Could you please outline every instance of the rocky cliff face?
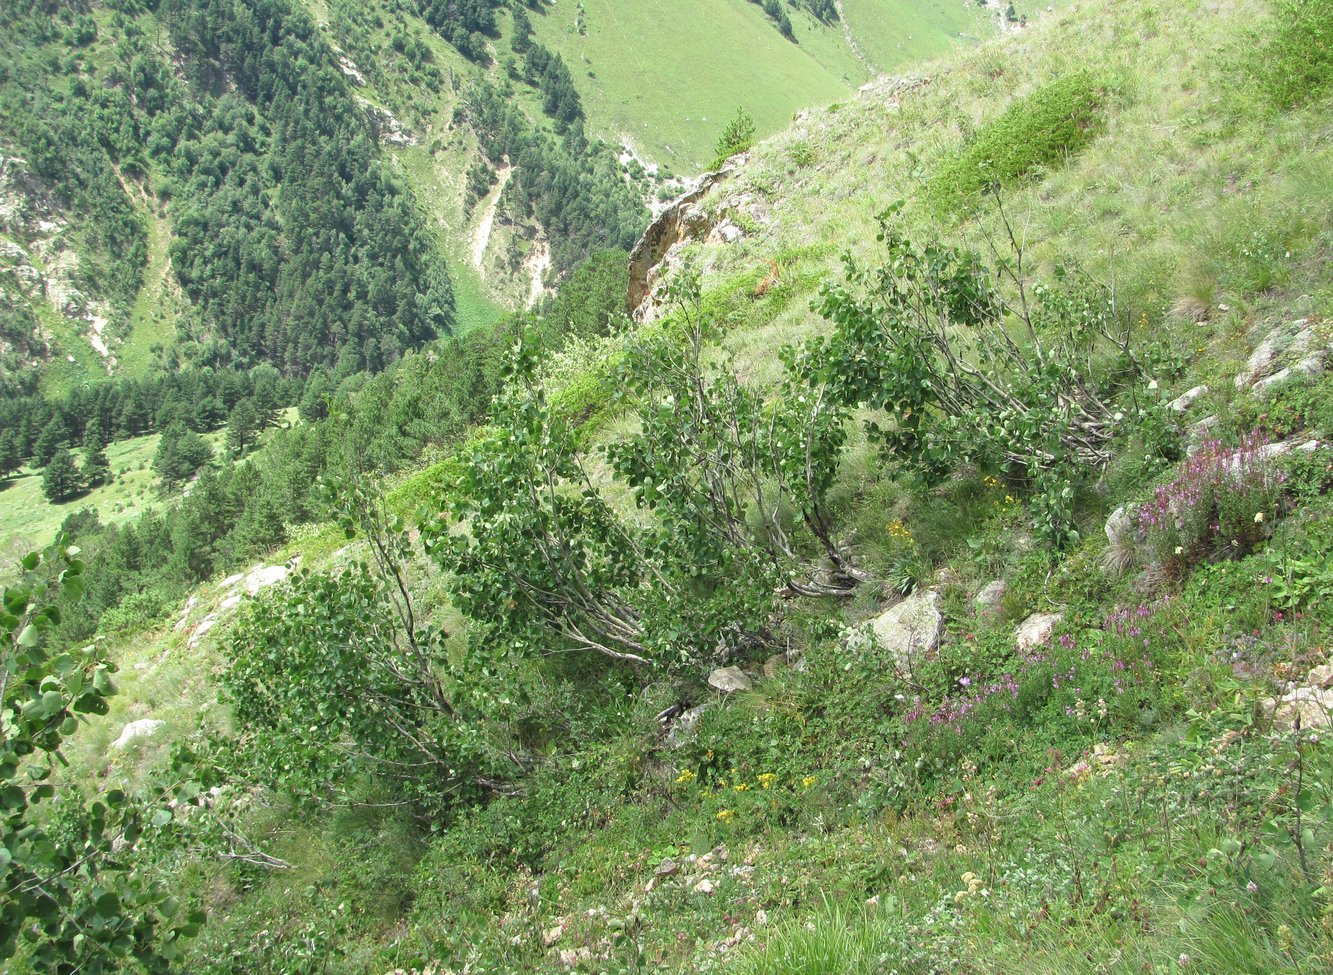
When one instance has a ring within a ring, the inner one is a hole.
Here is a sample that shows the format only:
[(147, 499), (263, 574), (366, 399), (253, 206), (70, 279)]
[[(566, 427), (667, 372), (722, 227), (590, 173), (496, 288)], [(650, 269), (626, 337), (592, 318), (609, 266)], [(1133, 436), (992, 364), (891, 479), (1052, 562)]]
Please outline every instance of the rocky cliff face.
[(734, 158), (720, 170), (703, 174), (679, 197), (659, 213), (631, 253), (628, 304), (635, 318), (643, 322), (655, 319), (659, 304), (656, 299), (673, 263), (671, 257), (688, 242), (706, 239), (715, 222), (703, 205), (705, 198), (717, 187), (726, 181), (745, 160), (743, 155)]
[[(85, 294), (76, 284), (79, 279), (79, 258), (66, 239), (69, 222), (45, 184), (30, 172), (24, 159), (0, 154), (0, 308), (11, 309), (27, 306), (35, 311), (44, 304), (66, 319), (108, 365), (113, 362), (102, 335), (109, 318), (109, 307), (103, 299)], [(30, 333), (0, 335), (0, 351), (13, 352), (32, 365), (53, 354), (52, 338), (40, 324)]]

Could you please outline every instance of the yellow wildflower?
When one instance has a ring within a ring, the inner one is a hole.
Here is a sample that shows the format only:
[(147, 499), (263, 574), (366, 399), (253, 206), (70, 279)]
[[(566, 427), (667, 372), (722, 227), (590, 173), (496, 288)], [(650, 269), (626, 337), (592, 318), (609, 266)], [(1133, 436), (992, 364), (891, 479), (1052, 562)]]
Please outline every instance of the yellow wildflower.
[(716, 819), (722, 821), (729, 820), (735, 816), (735, 812), (733, 810), (726, 809), (719, 811), (716, 815)]
[(763, 789), (769, 789), (778, 778), (777, 774), (769, 773), (762, 773), (757, 776), (757, 781)]
[(807, 775), (802, 780), (801, 784), (803, 789), (808, 789), (815, 785), (818, 780), (816, 775)]
[(682, 784), (694, 781), (697, 777), (696, 773), (687, 768), (681, 771), (675, 781), (678, 784)]

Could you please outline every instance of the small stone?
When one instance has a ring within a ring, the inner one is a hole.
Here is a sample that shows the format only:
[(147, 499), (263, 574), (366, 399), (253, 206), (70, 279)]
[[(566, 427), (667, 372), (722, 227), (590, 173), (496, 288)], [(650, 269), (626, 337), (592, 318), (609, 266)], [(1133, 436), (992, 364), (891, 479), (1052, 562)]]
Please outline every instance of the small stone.
[(693, 892), (707, 895), (711, 895), (715, 893), (716, 887), (710, 879), (704, 878), (697, 883), (693, 888)]
[(1190, 425), (1189, 432), (1191, 440), (1196, 442), (1204, 439), (1214, 431), (1220, 424), (1220, 418), (1217, 414), (1212, 414), (1197, 421)]
[(191, 648), (195, 647), (199, 642), (216, 624), (216, 618), (211, 615), (200, 622), (191, 636), (187, 644)]
[(910, 669), (914, 662), (935, 650), (938, 646), (943, 627), (943, 617), (938, 607), (939, 594), (930, 590), (916, 593), (889, 609), (872, 623), (873, 632), (882, 647), (894, 654), (899, 668)]
[(660, 877), (670, 877), (676, 875), (680, 870), (679, 864), (669, 857), (663, 860), (656, 868), (655, 874)]
[(113, 742), (111, 747), (119, 749), (125, 747), (133, 740), (154, 734), (165, 725), (165, 721), (154, 719), (140, 719), (126, 724), (118, 738)]
[(750, 690), (752, 686), (750, 679), (736, 666), (715, 669), (709, 674), (708, 681), (709, 686), (722, 693), (727, 694)]
[(993, 613), (997, 611), (1007, 590), (1007, 584), (1002, 580), (994, 580), (982, 588), (974, 598), (973, 603), (978, 613), (982, 614)]
[(564, 930), (564, 926), (559, 924), (543, 932), (542, 939), (543, 946), (549, 948), (559, 941), (563, 934)]
[(684, 712), (677, 718), (667, 736), (667, 745), (675, 750), (681, 748), (693, 738), (697, 724), (706, 710), (712, 705), (711, 700)]
[(1325, 664), (1312, 669), (1307, 677), (1307, 681), (1310, 686), (1322, 689), (1333, 688), (1333, 664)]
[(1022, 622), (1015, 631), (1015, 639), (1017, 647), (1021, 650), (1026, 649), (1048, 642), (1053, 634), (1055, 629), (1063, 619), (1063, 615), (1058, 613), (1034, 613)]
[(1210, 392), (1208, 385), (1200, 385), (1192, 388), (1168, 403), (1168, 409), (1177, 413), (1183, 413), (1189, 410), (1196, 400)]

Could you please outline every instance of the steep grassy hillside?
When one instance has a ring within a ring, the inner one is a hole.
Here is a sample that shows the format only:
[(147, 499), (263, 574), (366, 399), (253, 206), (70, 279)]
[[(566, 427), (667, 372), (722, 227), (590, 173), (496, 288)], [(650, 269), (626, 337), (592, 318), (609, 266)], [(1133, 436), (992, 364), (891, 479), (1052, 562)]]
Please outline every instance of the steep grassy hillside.
[[(847, 5), (847, 24), (823, 24), (803, 10), (792, 10), (795, 41), (786, 39), (773, 28), (760, 7), (747, 1), (630, 4), (593, 0), (577, 8), (553, 7), (537, 20), (539, 37), (576, 67), (575, 76), (597, 130), (612, 141), (625, 136), (641, 155), (685, 173), (709, 163), (719, 130), (740, 105), (746, 107), (764, 135), (784, 127), (797, 110), (835, 101), (879, 72), (887, 72), (945, 49), (963, 32), (979, 34), (990, 21), (961, 3), (866, 1)], [(848, 38), (866, 54), (860, 61)]]
[[(156, 825), (142, 868), (212, 915), (186, 962), (195, 972), (661, 972), (814, 973), (1313, 972), (1332, 965), (1333, 775), (1330, 674), (1333, 389), (1323, 371), (1333, 343), (1333, 100), (1328, 1), (1149, 4), (1085, 0), (1023, 30), (885, 80), (767, 140), (663, 226), (664, 260), (640, 269), (640, 323), (577, 337), (511, 378), (483, 427), (373, 504), (351, 505), (339, 523), (305, 529), (251, 573), (203, 587), (168, 620), (107, 635), (127, 678), (110, 715), (81, 728), (70, 749), (72, 781), (133, 786), (158, 773), (217, 790)], [(980, 372), (947, 386), (902, 335)], [(245, 598), (245, 579), (274, 580), (295, 556), (309, 573)], [(753, 463), (763, 470), (735, 510), (718, 500)], [(124, 747), (111, 747), (130, 719), (164, 721)], [(779, 461), (755, 460), (754, 445), (782, 445)]]

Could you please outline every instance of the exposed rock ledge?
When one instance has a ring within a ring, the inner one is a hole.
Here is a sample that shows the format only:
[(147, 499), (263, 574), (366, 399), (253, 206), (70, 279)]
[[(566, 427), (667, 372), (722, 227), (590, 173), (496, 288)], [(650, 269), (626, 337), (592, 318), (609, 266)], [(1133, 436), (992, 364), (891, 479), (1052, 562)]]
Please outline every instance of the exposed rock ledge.
[(683, 242), (701, 237), (707, 230), (708, 217), (698, 205), (710, 191), (730, 177), (746, 158), (742, 153), (717, 171), (705, 173), (696, 180), (694, 185), (664, 209), (650, 225), (631, 253), (628, 301), (635, 318), (643, 322), (654, 317), (655, 305), (651, 298), (660, 277), (662, 263), (672, 248)]

